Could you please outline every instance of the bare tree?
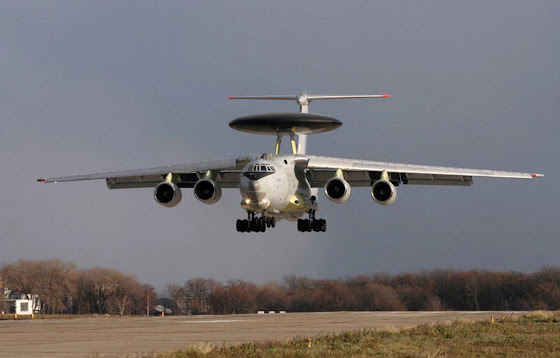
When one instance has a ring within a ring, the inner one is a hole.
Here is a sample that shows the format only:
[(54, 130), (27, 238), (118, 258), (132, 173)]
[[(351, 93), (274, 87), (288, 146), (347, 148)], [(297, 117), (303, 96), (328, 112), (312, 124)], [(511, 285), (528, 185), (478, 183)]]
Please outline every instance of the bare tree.
[(228, 281), (227, 290), (228, 296), (228, 301), (230, 309), (233, 314), (249, 313), (255, 311), (255, 298), (257, 289), (255, 285), (251, 283), (245, 281), (239, 280), (232, 280)]
[(396, 291), (391, 287), (373, 282), (369, 282), (366, 286), (363, 293), (363, 305), (366, 310), (397, 311), (402, 310), (405, 308)]
[(256, 302), (256, 307), (258, 310), (273, 311), (287, 310), (288, 308), (287, 290), (279, 284), (274, 282), (271, 282), (257, 288), (258, 291), (255, 298)]
[[(36, 289), (39, 283), (36, 279), (35, 273), (36, 273), (35, 267), (33, 261), (26, 261), (20, 260), (16, 262), (8, 264), (3, 264), (0, 270), (0, 275), (2, 278), (5, 285), (14, 292), (17, 292), (31, 298), (32, 294), (36, 293)], [(37, 307), (33, 307), (34, 311)]]
[(137, 280), (135, 276), (114, 271), (112, 279), (114, 287), (113, 290), (113, 297), (118, 309), (118, 313), (121, 315), (132, 313), (134, 304), (135, 298), (142, 296), (142, 284)]
[(81, 270), (78, 274), (78, 288), (80, 295), (80, 312), (85, 313), (91, 312), (100, 314), (109, 313), (111, 295), (112, 297), (114, 290), (113, 274), (117, 271), (111, 269), (99, 267), (95, 267), (87, 270)]
[[(258, 286), (242, 280), (231, 280), (225, 285), (213, 279), (195, 278), (186, 281), (183, 286), (172, 284), (168, 285), (167, 290), (174, 305), (172, 310), (177, 314), (196, 314), (213, 313), (222, 314), (254, 312), (257, 308), (261, 310), (317, 311), (356, 310), (438, 310), (443, 309), (466, 310), (505, 310), (560, 309), (560, 268), (547, 267), (535, 273), (437, 270), (419, 273), (363, 275), (342, 280), (316, 280), (299, 276), (285, 276), (282, 284), (272, 283)], [(0, 266), (0, 276), (4, 285), (14, 292), (29, 297), (35, 294), (40, 296), (43, 313), (80, 313), (149, 314), (155, 300), (155, 291), (152, 286), (142, 283), (134, 276), (111, 269), (99, 267), (77, 271), (75, 264), (58, 260), (40, 260), (28, 261), (21, 260)], [(4, 308), (0, 294), (0, 310)], [(36, 300), (33, 308), (37, 310)]]
[(213, 279), (195, 278), (185, 282), (183, 289), (187, 299), (187, 309), (189, 314), (202, 314), (210, 312), (211, 308), (209, 302), (210, 294), (217, 288), (221, 286), (221, 283)]
[(228, 292), (226, 288), (222, 285), (216, 288), (210, 293), (209, 298), (209, 302), (211, 307), (214, 314), (227, 314), (231, 313), (231, 308), (228, 299)]
[(144, 305), (145, 308), (146, 316), (150, 316), (150, 313), (151, 309), (155, 304), (156, 295), (155, 288), (152, 286), (148, 284), (143, 284), (141, 288), (142, 292), (142, 305), (146, 304)]
[[(70, 311), (76, 291), (75, 279), (76, 267), (75, 263), (65, 262), (58, 260), (41, 260), (29, 261), (19, 260), (18, 262), (3, 265), (0, 272), (7, 287), (14, 291), (24, 295), (31, 300), (34, 293), (39, 296), (42, 308), (45, 313), (60, 313)], [(38, 301), (34, 301), (32, 309), (37, 310)]]

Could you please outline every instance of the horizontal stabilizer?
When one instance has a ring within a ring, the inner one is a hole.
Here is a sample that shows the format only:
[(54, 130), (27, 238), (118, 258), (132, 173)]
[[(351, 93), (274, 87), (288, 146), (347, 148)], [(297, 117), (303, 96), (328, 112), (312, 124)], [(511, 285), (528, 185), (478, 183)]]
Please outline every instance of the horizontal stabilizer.
[(258, 100), (295, 100), (300, 107), (300, 112), (304, 113), (308, 113), (309, 109), (309, 103), (313, 100), (325, 100), (342, 99), (365, 98), (387, 98), (392, 96), (390, 94), (372, 95), (368, 94), (356, 95), (314, 95), (303, 93), (299, 95), (283, 95), (261, 96), (231, 96), (227, 98), (230, 99)]
[(295, 100), (299, 102), (309, 101), (314, 100), (324, 100), (341, 99), (364, 98), (387, 98), (393, 96), (389, 94), (375, 95), (368, 95), (370, 94), (362, 95), (319, 95), (302, 94), (298, 95), (283, 95), (261, 96), (231, 96), (227, 99), (234, 99), (257, 100)]
[(242, 99), (261, 100), (297, 100), (297, 96), (291, 95), (293, 96), (283, 96), (279, 95), (277, 96), (231, 96), (227, 98), (230, 99)]

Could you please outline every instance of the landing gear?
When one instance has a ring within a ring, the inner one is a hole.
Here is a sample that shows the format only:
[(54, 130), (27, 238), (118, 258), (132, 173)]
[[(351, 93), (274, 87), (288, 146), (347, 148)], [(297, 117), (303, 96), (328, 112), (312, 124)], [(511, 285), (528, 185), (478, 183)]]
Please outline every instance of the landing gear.
[(257, 213), (252, 211), (248, 211), (248, 218), (244, 220), (238, 219), (236, 223), (236, 228), (238, 232), (265, 232), (267, 228), (274, 228), (276, 225), (276, 218), (272, 217), (257, 217), (256, 215)]
[(297, 225), (298, 231), (303, 232), (309, 232), (313, 231), (318, 232), (326, 232), (327, 224), (326, 220), (322, 219), (315, 219), (315, 210), (308, 210), (310, 217), (309, 219), (299, 219)]
[(276, 218), (274, 217), (267, 217), (265, 218), (266, 222), (266, 226), (269, 228), (275, 228), (276, 224)]

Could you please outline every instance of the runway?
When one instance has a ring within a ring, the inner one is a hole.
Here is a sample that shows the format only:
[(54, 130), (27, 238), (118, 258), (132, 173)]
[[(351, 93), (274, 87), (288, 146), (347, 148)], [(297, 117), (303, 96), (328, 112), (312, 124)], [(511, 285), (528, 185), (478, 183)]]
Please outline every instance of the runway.
[(507, 315), (520, 315), (526, 312), (450, 312), (340, 312), (318, 313), (256, 314), (217, 316), (119, 317), (101, 317), (66, 319), (6, 320), (0, 322), (0, 357), (90, 357), (94, 354), (116, 356), (135, 356), (140, 353), (167, 352), (178, 350), (188, 345), (208, 342), (215, 345), (268, 341), (291, 338), (296, 336), (312, 338), (320, 334), (372, 328), (376, 329), (409, 327), (427, 323), (444, 322), (459, 319), (480, 320)]

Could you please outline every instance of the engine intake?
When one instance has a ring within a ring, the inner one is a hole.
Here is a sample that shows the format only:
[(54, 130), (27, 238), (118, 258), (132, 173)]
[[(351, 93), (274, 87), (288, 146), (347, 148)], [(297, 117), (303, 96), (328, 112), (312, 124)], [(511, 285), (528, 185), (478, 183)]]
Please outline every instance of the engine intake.
[(171, 182), (161, 182), (155, 187), (154, 192), (154, 197), (157, 203), (163, 206), (168, 207), (173, 207), (179, 204), (182, 198), (182, 194), (180, 188), (175, 184)]
[(194, 187), (194, 194), (197, 199), (202, 202), (206, 204), (213, 204), (220, 200), (222, 193), (221, 188), (218, 183), (211, 179), (207, 178), (203, 178), (196, 183)]
[(338, 203), (342, 203), (346, 202), (349, 198), (351, 193), (351, 188), (348, 182), (342, 178), (338, 177), (333, 177), (327, 181), (324, 187), (325, 194), (329, 200)]
[(395, 187), (389, 180), (382, 179), (373, 183), (371, 190), (371, 195), (374, 201), (379, 204), (386, 206), (392, 204), (396, 200), (397, 196), (397, 192)]

